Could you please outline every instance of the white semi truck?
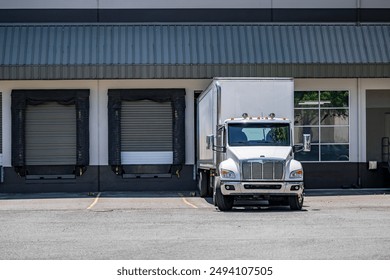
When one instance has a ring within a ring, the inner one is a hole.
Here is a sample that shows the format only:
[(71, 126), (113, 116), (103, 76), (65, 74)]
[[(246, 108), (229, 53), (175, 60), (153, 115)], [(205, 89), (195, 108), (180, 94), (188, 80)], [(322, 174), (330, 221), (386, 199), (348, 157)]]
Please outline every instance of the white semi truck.
[(299, 146), (293, 146), (294, 134), (293, 124), (294, 116), (294, 80), (289, 78), (215, 78), (198, 99), (197, 136), (198, 143), (197, 154), (198, 186), (202, 197), (212, 193), (214, 204), (222, 211), (230, 211), (236, 201), (248, 201), (267, 200), (270, 205), (289, 205), (292, 210), (300, 210), (303, 204), (304, 196), (303, 169), (301, 163), (294, 159), (294, 152), (301, 150), (310, 151), (310, 135), (303, 135), (304, 142)]

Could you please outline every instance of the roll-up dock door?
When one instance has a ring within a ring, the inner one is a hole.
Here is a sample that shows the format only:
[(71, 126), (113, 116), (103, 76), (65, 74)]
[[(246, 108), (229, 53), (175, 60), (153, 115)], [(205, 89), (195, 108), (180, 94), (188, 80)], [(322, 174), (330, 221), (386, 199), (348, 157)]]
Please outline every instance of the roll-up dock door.
[(44, 104), (34, 105), (27, 105), (26, 112), (26, 144), (26, 166), (41, 165), (76, 165), (76, 109), (74, 104), (70, 105), (62, 105), (55, 102), (49, 102)]
[(0, 165), (2, 165), (2, 94), (0, 91)]
[(172, 109), (171, 102), (156, 102), (148, 100), (142, 100), (138, 101), (123, 101), (121, 109), (121, 158), (122, 164), (173, 164), (172, 130)]
[(185, 163), (185, 89), (109, 89), (108, 94), (109, 161), (112, 170), (116, 175), (120, 175), (124, 178), (172, 178), (173, 174), (177, 176)]
[(80, 89), (68, 90), (13, 90), (11, 94), (12, 134), (12, 165), (19, 176), (28, 179), (72, 179), (84, 174), (89, 164), (89, 90)]
[(0, 182), (3, 182), (3, 163), (2, 146), (2, 94), (0, 91)]

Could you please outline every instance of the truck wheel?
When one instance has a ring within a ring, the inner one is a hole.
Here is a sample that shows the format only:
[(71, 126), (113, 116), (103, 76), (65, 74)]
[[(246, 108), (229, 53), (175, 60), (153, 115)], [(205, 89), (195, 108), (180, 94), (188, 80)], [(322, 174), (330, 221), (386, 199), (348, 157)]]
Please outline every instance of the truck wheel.
[(201, 170), (199, 173), (198, 183), (198, 187), (200, 194), (201, 197), (206, 197), (208, 194), (208, 177), (209, 177), (207, 172)]
[(210, 186), (212, 186), (212, 191), (213, 205), (216, 206), (217, 206), (216, 191), (217, 188), (220, 188), (220, 180), (218, 176), (212, 176), (214, 177), (210, 177)]
[(214, 177), (210, 177), (210, 184), (212, 187), (212, 191), (213, 205), (216, 206), (217, 206), (216, 197), (216, 192), (217, 186), (219, 189), (220, 185), (220, 181), (219, 177), (213, 176)]
[(303, 195), (296, 195), (298, 196), (293, 196), (289, 197), (289, 201), (290, 209), (294, 211), (299, 210), (301, 210), (303, 205), (304, 197)]
[(215, 198), (216, 204), (219, 210), (222, 211), (229, 211), (232, 209), (234, 202), (234, 197), (232, 196), (226, 196), (222, 194), (220, 186), (215, 188)]
[[(270, 200), (268, 201), (269, 205), (270, 206), (283, 206), (285, 202), (282, 200)], [(287, 205), (289, 205), (288, 203)]]

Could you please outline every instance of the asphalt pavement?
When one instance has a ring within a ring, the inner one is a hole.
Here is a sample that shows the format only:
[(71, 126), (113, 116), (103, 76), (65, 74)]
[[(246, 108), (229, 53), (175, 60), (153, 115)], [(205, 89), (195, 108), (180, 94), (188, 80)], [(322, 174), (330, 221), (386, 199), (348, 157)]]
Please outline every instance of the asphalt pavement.
[(361, 190), (355, 193), (346, 189), (347, 193), (318, 192), (308, 192), (302, 211), (290, 211), (288, 207), (268, 207), (264, 205), (236, 208), (230, 212), (219, 212), (212, 204), (210, 199), (203, 199), (191, 193), (88, 193), (68, 194), (64, 193), (48, 194), (0, 194), (0, 259), (94, 259), (277, 259), (281, 260), (288, 259), (354, 259), (390, 259), (390, 196), (387, 189), (368, 192)]

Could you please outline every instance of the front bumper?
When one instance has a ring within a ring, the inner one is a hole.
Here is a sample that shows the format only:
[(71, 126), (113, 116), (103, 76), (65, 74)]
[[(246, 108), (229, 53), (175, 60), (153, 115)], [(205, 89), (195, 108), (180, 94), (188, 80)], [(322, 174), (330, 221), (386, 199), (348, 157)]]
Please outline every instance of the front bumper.
[(303, 194), (304, 188), (303, 181), (281, 181), (277, 182), (273, 181), (267, 182), (263, 182), (245, 181), (241, 182), (221, 181), (221, 191), (223, 195), (236, 195), (240, 196), (249, 195), (279, 195), (286, 196), (295, 195), (299, 195)]

